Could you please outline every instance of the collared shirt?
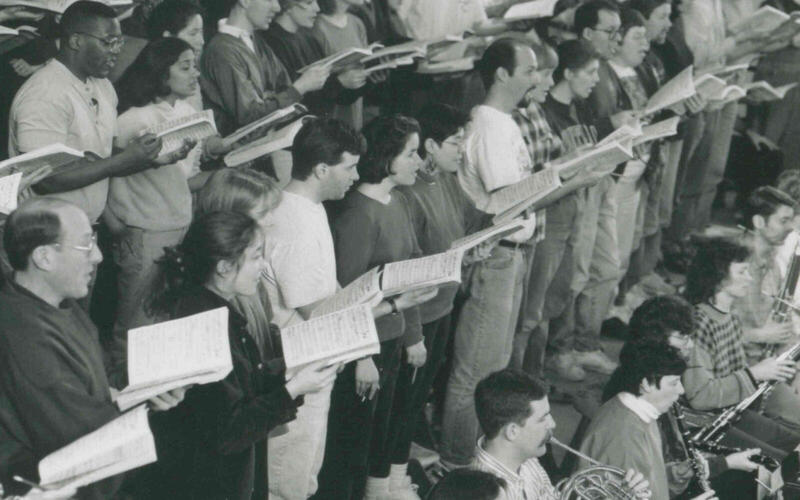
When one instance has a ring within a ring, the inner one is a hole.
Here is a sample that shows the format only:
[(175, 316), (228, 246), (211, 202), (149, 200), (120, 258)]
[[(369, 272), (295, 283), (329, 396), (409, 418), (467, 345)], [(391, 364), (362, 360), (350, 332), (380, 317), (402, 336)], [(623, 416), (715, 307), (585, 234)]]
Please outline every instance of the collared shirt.
[(504, 490), (505, 498), (509, 500), (556, 500), (558, 496), (555, 489), (545, 471), (536, 458), (531, 458), (522, 463), (517, 472), (512, 471), (484, 449), (485, 438), (481, 437), (477, 444), (475, 457), (472, 464), (472, 468), (492, 474), (505, 480), (506, 484)]
[(223, 18), (218, 21), (218, 32), (227, 34), (241, 40), (250, 50), (256, 53), (253, 36), (253, 34), (239, 27), (231, 25), (227, 23), (228, 18)]
[(624, 405), (639, 417), (644, 423), (648, 424), (658, 419), (660, 415), (657, 409), (649, 402), (628, 392), (620, 392), (617, 396), (622, 404)]
[[(76, 77), (67, 67), (54, 58), (25, 82), (14, 98), (10, 114), (9, 151), (14, 156), (56, 143), (81, 151), (90, 152), (102, 158), (111, 156), (117, 116), (117, 95), (109, 80), (88, 77), (85, 82)], [(109, 179), (103, 179), (91, 185), (71, 191), (54, 194), (59, 198), (74, 203), (85, 211), (92, 222), (97, 221), (106, 205)]]
[(544, 111), (539, 104), (534, 103), (526, 108), (518, 108), (512, 112), (512, 117), (520, 129), (524, 141), (530, 154), (535, 169), (540, 169), (546, 163), (562, 154), (563, 146), (561, 139), (551, 128), (545, 117)]

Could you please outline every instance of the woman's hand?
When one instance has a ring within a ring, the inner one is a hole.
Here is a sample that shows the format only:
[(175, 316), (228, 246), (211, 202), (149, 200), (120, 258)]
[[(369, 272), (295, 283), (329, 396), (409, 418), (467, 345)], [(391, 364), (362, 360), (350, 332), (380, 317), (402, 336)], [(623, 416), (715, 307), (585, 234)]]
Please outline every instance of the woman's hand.
[(356, 362), (355, 374), (356, 392), (363, 400), (367, 399), (371, 400), (380, 388), (380, 376), (378, 370), (371, 357), (367, 357)]
[(407, 359), (408, 363), (417, 368), (421, 367), (426, 363), (427, 352), (423, 340), (418, 341), (420, 342), (406, 348)]
[(761, 452), (760, 448), (752, 448), (754, 449), (749, 449), (739, 452), (731, 454), (725, 457), (726, 462), (729, 468), (732, 469), (748, 472), (756, 470), (759, 466), (754, 462), (750, 460), (750, 457)]

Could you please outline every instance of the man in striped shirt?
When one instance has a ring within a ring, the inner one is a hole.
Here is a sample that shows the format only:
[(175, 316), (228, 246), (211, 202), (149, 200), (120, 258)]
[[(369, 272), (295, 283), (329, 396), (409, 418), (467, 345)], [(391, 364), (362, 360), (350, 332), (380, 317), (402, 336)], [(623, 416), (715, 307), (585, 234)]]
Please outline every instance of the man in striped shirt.
[[(545, 387), (535, 378), (519, 370), (505, 369), (492, 374), (478, 383), (475, 393), (475, 403), (478, 419), (485, 434), (478, 442), (472, 468), (491, 473), (505, 481), (504, 498), (510, 500), (557, 500), (559, 495), (538, 460), (545, 452), (556, 425), (551, 415)], [(648, 488), (649, 484), (640, 473), (629, 471), (627, 485), (635, 491), (642, 491)]]

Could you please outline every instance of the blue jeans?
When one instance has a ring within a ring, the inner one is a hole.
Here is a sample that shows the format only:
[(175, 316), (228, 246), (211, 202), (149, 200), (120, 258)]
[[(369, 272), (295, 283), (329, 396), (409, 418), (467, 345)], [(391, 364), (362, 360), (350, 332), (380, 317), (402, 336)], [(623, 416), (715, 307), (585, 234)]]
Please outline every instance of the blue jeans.
[(599, 337), (601, 326), (610, 307), (619, 277), (620, 262), (617, 235), (617, 185), (612, 177), (608, 176), (586, 190), (584, 207), (578, 218), (579, 231), (574, 250), (574, 272), (571, 285), (573, 300), (565, 308), (561, 315), (552, 319), (549, 326), (550, 346), (555, 352), (566, 352), (570, 350), (592, 351), (600, 348)]
[(574, 258), (573, 251), (579, 232), (577, 223), (584, 208), (585, 194), (579, 191), (564, 198), (547, 208), (547, 225), (545, 239), (537, 244), (531, 267), (526, 293), (522, 307), (523, 311), (521, 323), (515, 334), (512, 364), (514, 368), (523, 369), (534, 375), (542, 375), (549, 320), (561, 314), (567, 304), (571, 302), (571, 283), (574, 272)]
[(474, 391), (478, 382), (493, 372), (506, 368), (510, 361), (515, 329), (519, 312), (525, 278), (525, 255), (523, 250), (497, 246), (490, 257), (476, 265), (471, 278), (469, 296), (464, 304), (457, 325), (454, 342), (453, 363), (445, 397), (441, 457), (446, 463), (457, 466), (466, 466), (471, 463), (479, 434), (479, 426), (475, 412)]

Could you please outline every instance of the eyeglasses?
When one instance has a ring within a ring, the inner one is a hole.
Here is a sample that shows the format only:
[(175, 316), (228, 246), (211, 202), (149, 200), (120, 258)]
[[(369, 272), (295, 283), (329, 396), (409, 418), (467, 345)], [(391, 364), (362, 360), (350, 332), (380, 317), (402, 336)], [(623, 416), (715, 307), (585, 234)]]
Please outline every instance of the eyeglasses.
[[(67, 245), (67, 247), (87, 253), (91, 253), (93, 249), (97, 246), (97, 235), (95, 231), (91, 237), (90, 242), (86, 245)], [(53, 244), (60, 247), (64, 246), (60, 243), (57, 242)]]
[(620, 31), (617, 27), (616, 29), (613, 28), (603, 29), (595, 28), (591, 28), (595, 31), (599, 31), (605, 33), (606, 33), (610, 40), (611, 39), (612, 39), (620, 37)]
[(125, 43), (125, 39), (122, 37), (102, 38), (92, 34), (84, 32), (76, 32), (79, 34), (85, 35), (95, 39), (99, 41), (103, 44), (106, 49), (111, 50), (117, 50), (122, 48)]

